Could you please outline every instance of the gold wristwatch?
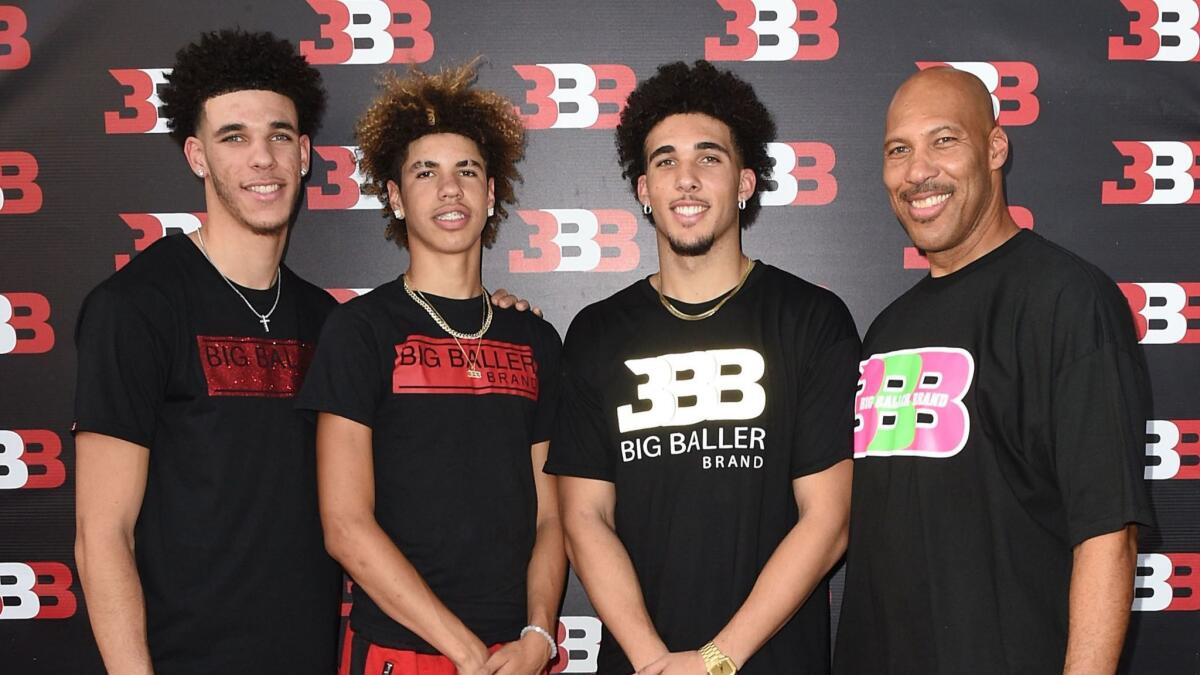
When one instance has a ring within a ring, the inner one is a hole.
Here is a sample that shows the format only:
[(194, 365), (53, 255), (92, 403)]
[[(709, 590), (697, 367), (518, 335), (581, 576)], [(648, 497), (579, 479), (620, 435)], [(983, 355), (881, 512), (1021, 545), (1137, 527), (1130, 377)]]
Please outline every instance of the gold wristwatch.
[(699, 653), (703, 659), (708, 675), (736, 675), (737, 668), (731, 659), (722, 652), (714, 643), (710, 641), (699, 649)]

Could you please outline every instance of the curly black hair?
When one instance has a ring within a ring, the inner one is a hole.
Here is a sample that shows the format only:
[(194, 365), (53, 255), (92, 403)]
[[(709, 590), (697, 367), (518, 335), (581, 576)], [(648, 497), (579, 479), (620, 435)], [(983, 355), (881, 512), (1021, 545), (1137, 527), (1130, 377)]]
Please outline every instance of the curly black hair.
[(497, 92), (473, 87), (479, 63), (478, 59), (469, 63), (445, 69), (434, 75), (413, 67), (404, 78), (393, 72), (385, 72), (380, 79), (381, 92), (357, 122), (355, 132), (361, 154), (360, 169), (366, 179), (365, 192), (377, 195), (383, 207), (383, 216), (389, 220), (385, 235), (402, 247), (407, 247), (407, 226), (404, 220), (395, 218), (388, 200), (387, 181), (400, 182), (400, 170), (411, 142), (429, 134), (452, 133), (471, 139), (477, 146), (483, 158), (486, 175), (494, 180), (495, 214), (487, 218), (482, 235), (483, 245), (490, 248), (496, 239), (499, 223), (509, 214), (503, 205), (516, 203), (514, 184), (523, 180), (515, 165), (524, 157), (526, 140), (525, 130), (512, 102)]
[(731, 131), (737, 157), (743, 166), (753, 170), (757, 177), (755, 192), (748, 201), (739, 218), (743, 230), (753, 223), (761, 209), (760, 194), (767, 189), (773, 164), (767, 150), (767, 144), (775, 139), (776, 127), (770, 114), (749, 84), (731, 72), (719, 70), (706, 60), (698, 60), (690, 67), (682, 61), (661, 65), (655, 75), (641, 82), (629, 96), (616, 130), (616, 144), (623, 177), (629, 180), (636, 197), (638, 178), (646, 173), (645, 139), (659, 122), (672, 115), (694, 113), (704, 114), (723, 122)]
[(277, 38), (270, 32), (247, 32), (237, 29), (205, 33), (196, 41), (178, 51), (172, 71), (166, 75), (167, 84), (159, 89), (163, 115), (167, 118), (171, 137), (182, 145), (195, 131), (204, 104), (208, 99), (228, 93), (247, 90), (262, 90), (275, 92), (291, 99), (296, 108), (300, 133), (311, 136), (319, 128), (326, 102), (326, 95), (322, 85), (320, 73), (303, 58), (289, 41)]

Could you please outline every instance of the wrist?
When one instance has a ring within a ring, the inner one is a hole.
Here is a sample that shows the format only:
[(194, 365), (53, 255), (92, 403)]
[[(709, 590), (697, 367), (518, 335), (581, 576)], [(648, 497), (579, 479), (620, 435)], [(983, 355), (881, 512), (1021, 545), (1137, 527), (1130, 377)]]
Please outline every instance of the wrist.
[(735, 675), (738, 670), (738, 666), (713, 640), (707, 643), (697, 651), (703, 660), (706, 671), (709, 675)]
[(473, 634), (469, 633), (461, 636), (453, 644), (441, 652), (457, 666), (465, 664), (481, 664), (486, 661), (488, 654), (487, 646)]
[(531, 623), (523, 628), (520, 633), (520, 640), (532, 639), (543, 645), (546, 649), (547, 658), (547, 662), (553, 661), (557, 657), (558, 651), (558, 646), (556, 638), (546, 629), (535, 623)]

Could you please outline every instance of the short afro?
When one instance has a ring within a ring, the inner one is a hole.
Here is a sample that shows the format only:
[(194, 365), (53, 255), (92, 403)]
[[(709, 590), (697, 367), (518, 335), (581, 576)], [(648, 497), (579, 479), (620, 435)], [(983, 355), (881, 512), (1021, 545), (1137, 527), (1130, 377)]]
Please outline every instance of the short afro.
[(223, 30), (203, 34), (198, 41), (190, 44), (178, 51), (173, 69), (166, 77), (167, 84), (159, 90), (163, 115), (167, 118), (171, 136), (182, 145), (188, 137), (194, 136), (204, 103), (211, 98), (236, 91), (257, 90), (273, 91), (289, 98), (296, 107), (300, 133), (312, 136), (319, 127), (325, 107), (326, 97), (319, 72), (307, 63), (290, 42), (277, 38), (270, 32), (251, 33), (240, 30)]
[(774, 140), (776, 132), (774, 121), (749, 84), (731, 72), (718, 70), (707, 61), (699, 60), (691, 67), (682, 61), (661, 65), (655, 75), (643, 81), (629, 96), (616, 131), (616, 143), (623, 177), (630, 180), (635, 196), (639, 177), (646, 173), (645, 139), (656, 125), (671, 115), (697, 113), (707, 115), (720, 121), (729, 127), (741, 165), (754, 171), (757, 179), (755, 191), (741, 213), (740, 224), (743, 229), (752, 225), (761, 208), (760, 193), (767, 189), (773, 164), (767, 150), (767, 144)]
[(407, 226), (404, 220), (395, 218), (389, 204), (387, 186), (389, 179), (400, 184), (400, 174), (410, 143), (426, 135), (442, 133), (458, 134), (473, 141), (483, 157), (486, 175), (494, 180), (495, 213), (487, 219), (482, 235), (483, 246), (490, 247), (494, 243), (500, 222), (509, 214), (503, 205), (516, 203), (514, 184), (523, 180), (515, 165), (525, 156), (525, 128), (516, 114), (514, 104), (499, 93), (473, 87), (477, 74), (477, 60), (432, 74), (413, 68), (403, 77), (393, 72), (385, 72), (380, 79), (381, 92), (356, 123), (355, 134), (361, 154), (360, 169), (366, 180), (365, 191), (378, 197), (383, 206), (383, 216), (388, 219), (386, 237), (407, 248)]

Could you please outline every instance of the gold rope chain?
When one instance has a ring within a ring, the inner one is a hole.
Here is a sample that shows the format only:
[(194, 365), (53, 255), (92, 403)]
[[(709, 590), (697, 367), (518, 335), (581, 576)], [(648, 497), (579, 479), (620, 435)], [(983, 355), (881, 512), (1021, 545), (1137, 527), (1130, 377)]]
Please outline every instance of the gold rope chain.
[(706, 319), (712, 316), (740, 291), (755, 266), (755, 260), (748, 259), (748, 263), (737, 285), (730, 291), (713, 307), (698, 314), (688, 314), (674, 307), (663, 293), (661, 273), (659, 286), (657, 290), (660, 301), (670, 314), (679, 319), (689, 321), (697, 321)]
[(438, 326), (453, 337), (463, 340), (479, 339), (488, 331), (493, 319), (493, 311), (489, 299), (489, 295), (486, 288), (483, 289), (484, 317), (482, 327), (476, 333), (464, 333), (454, 330), (428, 301), (420, 291), (411, 287), (406, 274), (402, 276), (404, 290), (415, 302), (425, 310)]

